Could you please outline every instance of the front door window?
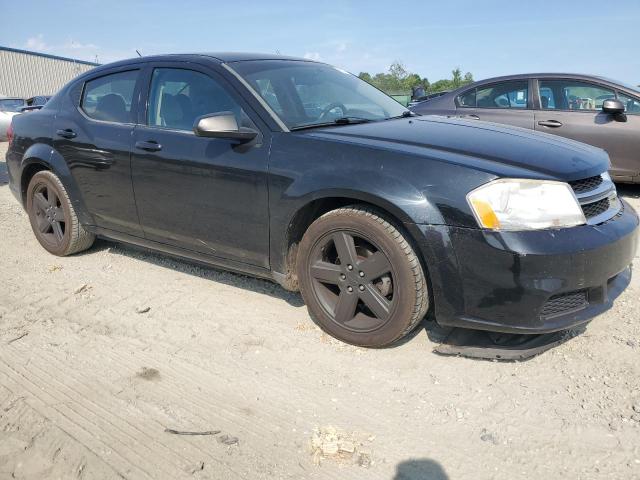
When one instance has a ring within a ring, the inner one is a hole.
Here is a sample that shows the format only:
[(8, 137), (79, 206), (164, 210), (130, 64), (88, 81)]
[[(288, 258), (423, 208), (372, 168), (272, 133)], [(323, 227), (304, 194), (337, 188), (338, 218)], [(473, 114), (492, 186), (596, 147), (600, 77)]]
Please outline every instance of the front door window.
[(605, 100), (616, 98), (615, 92), (608, 88), (586, 82), (567, 79), (552, 80), (540, 80), (539, 87), (541, 106), (542, 110), (600, 111)]
[(153, 73), (149, 98), (149, 106), (147, 114), (147, 122), (149, 126), (178, 130), (192, 131), (196, 119), (204, 115), (221, 112), (230, 112), (234, 114), (239, 126), (251, 126), (250, 121), (241, 107), (217, 81), (202, 73), (191, 70), (168, 68), (156, 68)]
[(638, 98), (634, 98), (618, 92), (618, 99), (624, 104), (625, 108), (625, 112), (628, 114), (636, 114), (636, 115), (640, 114), (640, 101)]

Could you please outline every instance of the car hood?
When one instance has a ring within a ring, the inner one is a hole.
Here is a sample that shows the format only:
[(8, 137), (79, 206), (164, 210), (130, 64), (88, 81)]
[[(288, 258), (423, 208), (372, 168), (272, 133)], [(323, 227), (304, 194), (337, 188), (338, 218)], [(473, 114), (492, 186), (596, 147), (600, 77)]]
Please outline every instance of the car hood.
[(419, 116), (408, 118), (325, 128), (304, 132), (309, 135), (335, 141), (350, 142), (400, 153), (419, 155), (437, 160), (464, 165), (500, 176), (555, 179), (569, 181), (600, 174), (608, 169), (610, 164), (606, 151), (582, 143), (551, 135), (520, 128), (480, 121), (434, 116)]

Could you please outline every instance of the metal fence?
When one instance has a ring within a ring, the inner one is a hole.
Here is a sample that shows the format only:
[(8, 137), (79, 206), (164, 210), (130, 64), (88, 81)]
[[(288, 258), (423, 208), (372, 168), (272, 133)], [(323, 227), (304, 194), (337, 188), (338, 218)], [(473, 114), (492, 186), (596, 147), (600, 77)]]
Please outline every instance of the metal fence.
[(97, 66), (97, 63), (83, 61), (0, 46), (0, 96), (7, 96), (27, 98), (37, 95), (50, 95), (54, 94), (69, 81), (78, 75)]

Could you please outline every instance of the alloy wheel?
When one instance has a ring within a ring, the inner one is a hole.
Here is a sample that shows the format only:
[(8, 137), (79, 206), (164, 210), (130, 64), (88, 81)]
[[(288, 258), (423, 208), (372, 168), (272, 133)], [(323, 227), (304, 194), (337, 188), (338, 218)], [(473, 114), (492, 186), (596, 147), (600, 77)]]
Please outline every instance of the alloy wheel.
[(389, 321), (392, 316), (395, 305), (394, 299), (397, 295), (397, 285), (395, 285), (393, 267), (387, 255), (376, 245), (359, 233), (341, 230), (332, 232), (319, 239), (313, 249), (309, 266), (313, 292), (317, 299), (331, 319), (342, 327), (354, 332), (367, 332), (377, 329)]
[(39, 185), (34, 189), (33, 196), (33, 205), (38, 232), (44, 240), (53, 245), (60, 246), (63, 241), (67, 223), (63, 209), (58, 194), (54, 188), (50, 185), (44, 183)]

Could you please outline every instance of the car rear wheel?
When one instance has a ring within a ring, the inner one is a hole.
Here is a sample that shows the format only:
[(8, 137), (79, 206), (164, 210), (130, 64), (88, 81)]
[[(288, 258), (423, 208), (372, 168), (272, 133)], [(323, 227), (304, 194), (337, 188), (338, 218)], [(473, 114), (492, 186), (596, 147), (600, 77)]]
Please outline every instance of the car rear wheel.
[(411, 332), (425, 315), (429, 306), (426, 280), (421, 264), (410, 244), (399, 230), (380, 214), (366, 207), (355, 206), (338, 209), (324, 214), (310, 226), (302, 239), (298, 253), (297, 268), (301, 291), (311, 317), (323, 330), (342, 341), (359, 346), (380, 347), (391, 344)]
[(65, 189), (57, 176), (49, 171), (40, 171), (34, 175), (29, 184), (27, 192), (27, 210), (32, 228), (38, 241), (46, 250), (55, 255), (64, 256), (76, 253), (90, 248), (95, 239), (94, 235), (86, 230), (81, 226)]

